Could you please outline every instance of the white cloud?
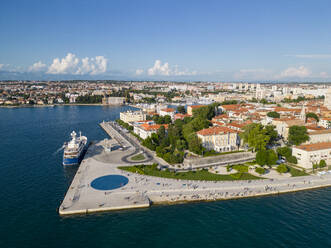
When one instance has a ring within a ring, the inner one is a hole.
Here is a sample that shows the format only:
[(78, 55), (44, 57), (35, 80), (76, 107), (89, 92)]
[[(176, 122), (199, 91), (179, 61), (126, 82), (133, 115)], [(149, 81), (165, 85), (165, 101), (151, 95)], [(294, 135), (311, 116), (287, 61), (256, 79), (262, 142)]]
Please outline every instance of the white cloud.
[(140, 75), (144, 73), (144, 70), (142, 69), (137, 69), (135, 73), (137, 74), (135, 75)]
[(170, 74), (169, 64), (167, 62), (162, 65), (162, 62), (160, 60), (156, 60), (153, 67), (149, 68), (148, 71), (148, 75), (152, 76), (155, 75), (160, 75), (169, 76)]
[(322, 78), (329, 78), (330, 77), (327, 72), (320, 72), (319, 76)]
[(46, 69), (46, 64), (44, 64), (40, 61), (37, 62), (33, 64), (33, 65), (29, 67), (28, 71), (33, 72), (44, 71), (42, 70)]
[(93, 58), (86, 57), (82, 59), (77, 58), (75, 54), (69, 53), (65, 57), (61, 59), (57, 58), (53, 59), (53, 63), (48, 67), (47, 73), (52, 74), (74, 74), (83, 75), (87, 74), (94, 75), (105, 73), (107, 69), (107, 59), (103, 56), (97, 56)]
[[(170, 67), (169, 63), (167, 62), (166, 61), (163, 65), (162, 62), (160, 60), (156, 60), (153, 67), (152, 67), (147, 70), (147, 74), (150, 76), (160, 75), (165, 76), (182, 76), (193, 75), (197, 75), (197, 71), (189, 71), (186, 69), (180, 70), (178, 66), (174, 66), (174, 69)], [(138, 69), (136, 72), (137, 75), (137, 71), (143, 73), (143, 70), (142, 72)]]
[(58, 58), (53, 59), (53, 63), (49, 66), (47, 73), (52, 74), (76, 74), (78, 68), (79, 60), (74, 54), (70, 53), (68, 53), (65, 58), (62, 58), (61, 60)]
[(301, 58), (316, 59), (326, 59), (331, 58), (331, 54), (296, 54), (294, 55), (286, 55), (284, 56), (292, 57)]
[(307, 68), (304, 66), (303, 66), (296, 67), (290, 67), (281, 72), (279, 76), (280, 78), (297, 77), (301, 78), (308, 77), (311, 75), (311, 71)]
[(0, 71), (4, 66), (4, 64), (0, 64)]

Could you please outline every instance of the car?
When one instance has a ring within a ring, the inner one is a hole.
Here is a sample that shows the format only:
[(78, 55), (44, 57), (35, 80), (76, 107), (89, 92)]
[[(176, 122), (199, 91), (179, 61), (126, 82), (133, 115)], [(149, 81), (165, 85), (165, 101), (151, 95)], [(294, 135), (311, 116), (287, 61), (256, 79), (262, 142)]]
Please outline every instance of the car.
[(280, 159), (276, 161), (276, 165), (277, 163), (278, 165), (286, 162), (285, 159)]

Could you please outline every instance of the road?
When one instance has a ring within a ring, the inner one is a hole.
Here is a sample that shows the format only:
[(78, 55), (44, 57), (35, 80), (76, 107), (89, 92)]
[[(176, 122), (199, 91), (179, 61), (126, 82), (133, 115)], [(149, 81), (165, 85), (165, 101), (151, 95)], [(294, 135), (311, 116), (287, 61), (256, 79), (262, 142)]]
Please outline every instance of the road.
[(152, 162), (150, 161), (158, 162), (156, 161), (155, 161), (152, 154), (150, 154), (147, 150), (143, 149), (139, 143), (133, 139), (119, 128), (118, 124), (111, 122), (106, 123), (109, 125), (120, 134), (123, 138), (127, 140), (135, 150), (130, 154), (123, 157), (122, 160), (123, 162), (132, 164), (136, 164), (140, 161), (133, 161), (129, 160), (129, 158), (136, 154), (137, 154), (143, 150), (147, 159), (143, 161), (145, 162)]

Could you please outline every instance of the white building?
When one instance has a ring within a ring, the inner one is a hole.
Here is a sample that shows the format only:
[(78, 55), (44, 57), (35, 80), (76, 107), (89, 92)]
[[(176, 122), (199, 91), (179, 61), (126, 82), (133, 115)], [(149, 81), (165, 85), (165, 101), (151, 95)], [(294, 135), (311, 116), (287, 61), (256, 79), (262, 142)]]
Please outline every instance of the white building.
[(237, 131), (234, 130), (227, 127), (219, 126), (214, 126), (209, 128), (198, 131), (197, 134), (198, 138), (200, 138), (203, 146), (204, 147), (208, 150), (214, 150), (218, 152), (226, 152), (231, 151), (238, 150), (240, 143), (240, 139)]
[(328, 129), (331, 128), (331, 118), (321, 118), (319, 121), (318, 125)]
[(161, 109), (160, 112), (160, 116), (164, 116), (169, 115), (173, 121), (175, 113), (176, 112), (175, 109), (171, 108), (163, 108), (165, 109)]
[(322, 142), (324, 143), (309, 144), (293, 147), (292, 151), (292, 155), (296, 157), (298, 161), (298, 165), (305, 168), (310, 169), (312, 169), (313, 164), (321, 162), (319, 161), (321, 160), (325, 160), (327, 164), (331, 164), (331, 142)]
[(134, 122), (142, 121), (146, 120), (146, 113), (145, 115), (143, 111), (132, 111), (128, 110), (128, 111), (120, 113), (120, 120), (121, 120), (127, 123)]
[(157, 130), (162, 126), (164, 126), (167, 131), (168, 125), (166, 124), (162, 125), (158, 124), (150, 124), (146, 123), (144, 124), (138, 125), (134, 125), (134, 130), (133, 130), (135, 134), (136, 134), (143, 139), (147, 139), (146, 138), (151, 136), (153, 133), (157, 133)]
[(125, 103), (125, 99), (127, 98), (124, 97), (104, 97), (102, 100), (102, 104), (107, 105), (121, 105)]
[(331, 109), (331, 89), (330, 87), (327, 91), (327, 93), (325, 95), (324, 106), (328, 108), (330, 111)]
[(309, 144), (325, 142), (331, 142), (331, 130), (329, 129), (327, 130), (321, 130), (313, 131), (308, 133), (310, 139), (304, 144)]
[(304, 126), (305, 124), (303, 120), (299, 119), (276, 119), (276, 118), (272, 120), (272, 125), (274, 125), (276, 130), (280, 136), (284, 138), (284, 140), (288, 140), (289, 130), (290, 127), (295, 125), (300, 126)]

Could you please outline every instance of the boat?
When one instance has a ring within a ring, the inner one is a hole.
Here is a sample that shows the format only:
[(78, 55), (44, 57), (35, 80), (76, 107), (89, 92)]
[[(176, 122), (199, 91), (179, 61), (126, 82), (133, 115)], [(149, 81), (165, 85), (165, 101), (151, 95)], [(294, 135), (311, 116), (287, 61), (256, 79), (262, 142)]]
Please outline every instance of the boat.
[(72, 140), (67, 143), (64, 144), (63, 161), (63, 165), (75, 165), (80, 164), (80, 163), (84, 156), (87, 148), (87, 137), (81, 135), (81, 131), (79, 137), (77, 137), (77, 135), (75, 131), (74, 130), (71, 134)]

